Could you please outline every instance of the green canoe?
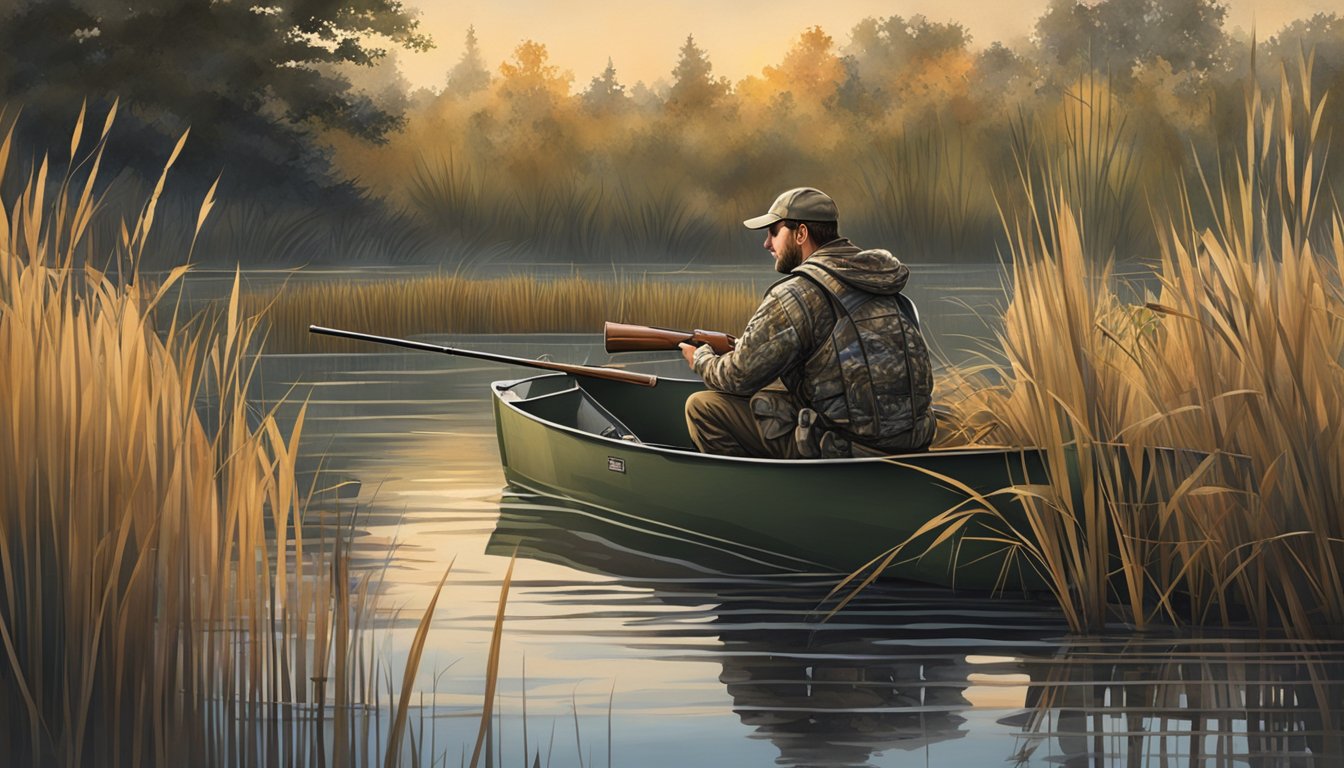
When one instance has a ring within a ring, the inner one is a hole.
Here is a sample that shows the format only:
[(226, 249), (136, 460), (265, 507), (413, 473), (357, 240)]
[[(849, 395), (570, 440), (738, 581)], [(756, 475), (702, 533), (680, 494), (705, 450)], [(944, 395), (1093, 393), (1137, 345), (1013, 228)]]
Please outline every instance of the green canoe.
[[(978, 449), (938, 450), (881, 458), (788, 461), (715, 456), (698, 453), (691, 446), (683, 414), (684, 400), (704, 386), (700, 381), (660, 378), (655, 388), (556, 373), (491, 385), (501, 461), (507, 481), (520, 489), (583, 504), (616, 521), (639, 528), (681, 532), (733, 548), (756, 559), (800, 571), (853, 573), (911, 537), (931, 518), (952, 507), (981, 508), (959, 484), (983, 494), (1045, 476), (1040, 453), (1033, 449)], [(931, 550), (934, 533), (913, 541), (894, 559), (884, 576), (973, 590), (1041, 590), (1043, 585), (1029, 566), (1013, 557), (1005, 546), (985, 539), (1000, 538), (989, 515)], [(1012, 504), (1004, 500), (999, 513), (1013, 516)]]

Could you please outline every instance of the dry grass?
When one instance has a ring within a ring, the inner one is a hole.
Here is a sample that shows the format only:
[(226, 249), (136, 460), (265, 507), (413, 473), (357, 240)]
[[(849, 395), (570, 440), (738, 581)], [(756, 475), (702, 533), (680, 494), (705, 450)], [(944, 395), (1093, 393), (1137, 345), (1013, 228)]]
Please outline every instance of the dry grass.
[(699, 328), (739, 333), (761, 299), (751, 288), (729, 284), (677, 284), (648, 281), (606, 281), (573, 277), (551, 280), (523, 277), (478, 280), (449, 276), (431, 277), (357, 285), (326, 284), (286, 288), (245, 298), (244, 307), (265, 309), (270, 328), (267, 349), (295, 351), (347, 351), (348, 344), (307, 333), (309, 323), (400, 337), (424, 333), (510, 333), (599, 332), (604, 321), (627, 322), (664, 327)]
[[(404, 726), (404, 700), (392, 733), (380, 723), (382, 672), (369, 641), (372, 598), (367, 578), (351, 580), (340, 532), (324, 541), (306, 541), (300, 519), (307, 507), (293, 472), (304, 412), (286, 435), (272, 413), (257, 414), (247, 399), (259, 320), (240, 308), (237, 281), (220, 325), (184, 319), (160, 301), (185, 268), (151, 289), (135, 276), (156, 216), (162, 178), (110, 252), (96, 252), (85, 236), (99, 208), (95, 184), (111, 115), (100, 136), (85, 137), (82, 118), (71, 139), (72, 175), (52, 181), (44, 160), (20, 197), (0, 207), (0, 452), (0, 688), (0, 747), (13, 765), (325, 765), (375, 763), (384, 740)], [(203, 399), (217, 405), (216, 418), (205, 424), (194, 406)], [(91, 266), (96, 258), (115, 260), (120, 281)], [(0, 178), (10, 157), (10, 137), (0, 147)], [(214, 203), (208, 196), (197, 217), (198, 228)]]
[[(1322, 101), (1311, 97), (1308, 59), (1293, 79), (1285, 72), (1277, 99), (1264, 100), (1256, 87), (1248, 88), (1246, 146), (1238, 162), (1204, 184), (1211, 207), (1221, 211), (1219, 227), (1198, 232), (1186, 219), (1161, 232), (1160, 293), (1144, 306), (1127, 306), (1115, 295), (1108, 268), (1090, 260), (1073, 210), (1056, 197), (1034, 229), (1014, 232), (1014, 294), (996, 348), (1008, 362), (962, 371), (955, 406), (974, 440), (1046, 446), (1050, 456), (1050, 485), (1010, 489), (1027, 513), (1031, 529), (1006, 531), (1009, 546), (1020, 547), (1050, 581), (1073, 626), (1093, 629), (1114, 615), (1140, 626), (1155, 620), (1199, 623), (1249, 618), (1263, 628), (1281, 627), (1298, 636), (1339, 634), (1344, 627), (1344, 437), (1336, 422), (1344, 407), (1344, 217), (1333, 213), (1333, 238), (1318, 244), (1310, 241), (1325, 145), (1319, 130)], [(1188, 465), (1163, 478), (1163, 446), (1190, 449)]]

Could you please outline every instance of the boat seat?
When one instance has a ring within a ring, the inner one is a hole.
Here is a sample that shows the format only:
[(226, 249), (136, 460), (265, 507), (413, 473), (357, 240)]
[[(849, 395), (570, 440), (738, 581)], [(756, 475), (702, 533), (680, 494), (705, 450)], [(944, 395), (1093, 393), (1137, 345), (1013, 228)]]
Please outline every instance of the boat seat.
[(641, 442), (637, 436), (629, 432), (622, 433), (622, 428), (612, 424), (603, 429), (599, 434), (603, 437), (618, 439), (628, 442), (639, 443)]

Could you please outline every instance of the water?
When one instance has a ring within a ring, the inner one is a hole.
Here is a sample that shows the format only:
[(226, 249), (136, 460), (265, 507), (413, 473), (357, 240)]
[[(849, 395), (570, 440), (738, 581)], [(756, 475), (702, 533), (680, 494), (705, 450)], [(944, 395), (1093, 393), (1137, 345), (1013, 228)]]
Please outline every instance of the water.
[[(397, 680), (414, 627), (445, 569), (452, 565), (416, 685), (428, 729), (425, 746), (455, 765), (475, 741), (490, 636), (504, 572), (517, 551), (503, 634), (496, 737), (503, 765), (523, 764), (525, 750), (550, 766), (933, 765), (1344, 765), (1339, 707), (1344, 701), (1344, 644), (1301, 646), (1228, 634), (1203, 638), (1135, 637), (1122, 632), (1095, 638), (1070, 637), (1059, 615), (1038, 603), (960, 598), (932, 588), (887, 586), (867, 593), (850, 609), (823, 623), (816, 613), (835, 577), (751, 573), (749, 567), (678, 549), (538, 499), (508, 492), (499, 466), (488, 393), (489, 381), (527, 376), (526, 370), (475, 361), (353, 345), (349, 355), (277, 355), (263, 360), (261, 395), (291, 398), (281, 415), (291, 417), (305, 398), (310, 405), (303, 444), (309, 471), (322, 464), (326, 476), (350, 481), (351, 497), (333, 504), (357, 519), (360, 566), (383, 573), (381, 639)], [(540, 337), (442, 337), (441, 343), (517, 356), (603, 363), (597, 335)], [(678, 376), (684, 370), (675, 355), (635, 357), (637, 369)]]

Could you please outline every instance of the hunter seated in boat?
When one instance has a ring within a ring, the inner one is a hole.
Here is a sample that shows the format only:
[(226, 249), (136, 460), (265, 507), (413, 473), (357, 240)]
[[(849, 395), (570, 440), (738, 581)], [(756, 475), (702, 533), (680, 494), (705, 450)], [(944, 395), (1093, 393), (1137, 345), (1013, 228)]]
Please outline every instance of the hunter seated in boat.
[(680, 344), (688, 365), (705, 380), (708, 390), (696, 393), (686, 402), (686, 418), (693, 443), (703, 453), (781, 459), (861, 457), (924, 450), (933, 438), (936, 423), (931, 409), (932, 371), (927, 349), (911, 303), (900, 295), (910, 272), (889, 250), (860, 248), (838, 234), (838, 210), (832, 198), (815, 188), (797, 188), (782, 193), (765, 214), (743, 222), (747, 228), (766, 231), (763, 247), (773, 255), (777, 271), (787, 276), (772, 285), (731, 351), (717, 355), (709, 345)]

